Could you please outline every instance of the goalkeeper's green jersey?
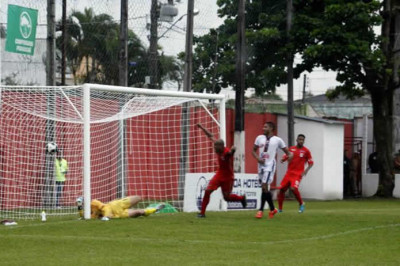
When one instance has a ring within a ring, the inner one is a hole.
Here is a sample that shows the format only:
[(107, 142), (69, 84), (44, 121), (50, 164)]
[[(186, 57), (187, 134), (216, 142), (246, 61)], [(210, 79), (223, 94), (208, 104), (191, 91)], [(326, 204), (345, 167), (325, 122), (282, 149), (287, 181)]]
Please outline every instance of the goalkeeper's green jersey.
[(55, 162), (55, 173), (56, 181), (63, 182), (65, 182), (66, 179), (65, 176), (68, 170), (68, 164), (66, 159), (62, 158), (63, 159), (57, 159), (56, 157)]

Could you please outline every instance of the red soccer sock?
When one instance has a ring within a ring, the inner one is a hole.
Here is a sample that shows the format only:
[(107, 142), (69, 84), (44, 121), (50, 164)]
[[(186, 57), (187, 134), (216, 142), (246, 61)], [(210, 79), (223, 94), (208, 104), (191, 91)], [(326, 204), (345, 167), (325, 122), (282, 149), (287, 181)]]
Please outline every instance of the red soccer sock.
[(299, 190), (296, 188), (292, 188), (292, 191), (300, 205), (304, 204), (303, 203)]
[(240, 196), (235, 194), (230, 194), (224, 198), (227, 201), (239, 201), (243, 200), (244, 196)]
[(285, 197), (285, 191), (280, 190), (277, 196), (279, 208), (279, 210), (282, 210), (283, 208), (283, 204)]
[(210, 200), (210, 196), (212, 192), (211, 190), (206, 190), (202, 201), (201, 214), (205, 215), (206, 208)]

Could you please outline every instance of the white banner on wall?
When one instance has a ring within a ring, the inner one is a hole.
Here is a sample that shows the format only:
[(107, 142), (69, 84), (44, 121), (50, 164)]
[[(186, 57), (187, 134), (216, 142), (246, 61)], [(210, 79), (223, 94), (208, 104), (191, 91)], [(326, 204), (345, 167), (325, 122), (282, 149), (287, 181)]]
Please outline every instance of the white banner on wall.
[[(215, 173), (190, 173), (186, 174), (185, 183), (184, 204), (183, 209), (184, 212), (198, 212), (200, 209), (205, 190), (209, 182)], [(261, 186), (258, 180), (257, 174), (235, 174), (235, 179), (232, 193), (240, 195), (246, 194), (247, 198), (247, 209), (256, 209), (260, 207)], [(240, 202), (225, 202), (222, 195), (220, 187), (218, 190), (214, 191), (211, 195), (210, 201), (207, 207), (207, 211), (221, 211), (242, 209), (242, 206)]]

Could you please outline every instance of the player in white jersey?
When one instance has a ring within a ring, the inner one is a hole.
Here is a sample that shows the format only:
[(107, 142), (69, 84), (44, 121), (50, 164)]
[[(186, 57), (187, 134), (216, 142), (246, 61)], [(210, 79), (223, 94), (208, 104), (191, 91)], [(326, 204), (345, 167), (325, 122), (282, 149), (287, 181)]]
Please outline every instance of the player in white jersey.
[(288, 148), (282, 139), (274, 135), (275, 125), (273, 122), (266, 122), (263, 128), (264, 134), (257, 137), (254, 144), (252, 152), (253, 157), (257, 160), (258, 164), (258, 173), (260, 181), (262, 186), (261, 203), (260, 208), (255, 217), (258, 218), (262, 218), (265, 204), (267, 200), (270, 209), (269, 218), (273, 218), (273, 216), (278, 212), (273, 203), (272, 196), (269, 185), (272, 183), (274, 176), (276, 168), (276, 161), (275, 159), (278, 148), (282, 149), (288, 157), (289, 162), (292, 158), (293, 154), (289, 152)]

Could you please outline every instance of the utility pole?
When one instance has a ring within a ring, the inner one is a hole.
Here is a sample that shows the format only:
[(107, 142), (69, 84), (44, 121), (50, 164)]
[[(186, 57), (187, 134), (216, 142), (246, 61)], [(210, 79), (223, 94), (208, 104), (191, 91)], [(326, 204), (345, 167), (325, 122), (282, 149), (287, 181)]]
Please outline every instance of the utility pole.
[(308, 75), (304, 74), (303, 79), (303, 85), (302, 98), (302, 102), (304, 105), (305, 101), (306, 92), (307, 80), (307, 76)]
[(47, 86), (54, 86), (55, 84), (55, 0), (47, 0), (47, 54), (46, 58), (47, 72), (46, 82)]
[(63, 39), (62, 46), (62, 51), (61, 74), (61, 85), (66, 85), (66, 45), (67, 41), (66, 30), (66, 13), (67, 5), (66, 0), (63, 0), (62, 5), (62, 41)]
[[(294, 139), (294, 119), (293, 84), (293, 56), (292, 52), (288, 48), (287, 57), (287, 67), (288, 71), (287, 76), (288, 101), (287, 99), (288, 119), (288, 145), (293, 147)], [(291, 34), (293, 10), (293, 0), (287, 0), (287, 43), (289, 44), (291, 41)]]
[[(185, 179), (187, 170), (188, 160), (188, 154), (189, 132), (189, 125), (188, 121), (189, 117), (189, 107), (188, 103), (184, 103), (183, 105), (181, 117), (181, 132), (182, 140), (180, 149), (180, 154), (181, 154), (179, 170), (179, 193), (181, 202), (183, 202), (184, 190)], [(184, 80), (183, 91), (187, 92), (191, 91), (192, 85), (192, 57), (193, 35), (193, 29), (194, 7), (194, 0), (188, 0), (187, 15), (186, 39), (185, 52), (185, 67)]]
[(127, 44), (128, 32), (128, 25), (127, 27), (128, 19), (128, 0), (121, 0), (121, 4), (120, 17), (121, 21), (120, 26), (120, 37), (119, 35), (120, 40), (119, 63), (119, 85), (122, 86), (127, 87), (128, 85), (128, 73), (127, 69), (128, 63), (128, 48)]
[(158, 0), (152, 0), (151, 7), (150, 17), (151, 21), (150, 28), (150, 63), (150, 88), (158, 88), (158, 53), (157, 49), (158, 45), (158, 14), (159, 16)]
[(400, 149), (400, 135), (399, 131), (400, 127), (400, 79), (399, 75), (400, 63), (400, 40), (398, 37), (400, 34), (400, 12), (397, 10), (400, 10), (400, 5), (399, 1), (395, 1), (393, 5), (394, 15), (393, 21), (394, 19), (393, 27), (391, 36), (395, 36), (393, 39), (393, 82), (396, 87), (393, 93), (393, 151), (396, 152)]
[(235, 172), (245, 172), (245, 159), (244, 161), (245, 153), (245, 144), (244, 117), (244, 103), (245, 81), (245, 73), (246, 51), (245, 26), (245, 0), (239, 0), (237, 23), (237, 30), (238, 34), (237, 47), (236, 72), (236, 80), (235, 115), (235, 125), (234, 144), (237, 149), (235, 153), (234, 168)]
[[(47, 73), (46, 80), (46, 86), (55, 86), (55, 16), (55, 0), (47, 0), (47, 43), (46, 66)], [(54, 157), (50, 154), (46, 153), (45, 162), (45, 184), (42, 193), (42, 201), (43, 207), (51, 207), (55, 202), (53, 201), (54, 197), (54, 179), (53, 175), (54, 171)], [(53, 117), (56, 112), (55, 107), (56, 100), (56, 95), (53, 90), (49, 90), (49, 93), (46, 94), (47, 114), (48, 117)], [(46, 119), (45, 138), (46, 143), (55, 141), (55, 121), (52, 119)]]
[(188, 92), (190, 92), (192, 88), (192, 60), (193, 54), (192, 50), (193, 44), (193, 28), (194, 20), (193, 22), (194, 14), (194, 0), (188, 0), (187, 17), (186, 39), (185, 50), (185, 67), (184, 78), (183, 91)]

